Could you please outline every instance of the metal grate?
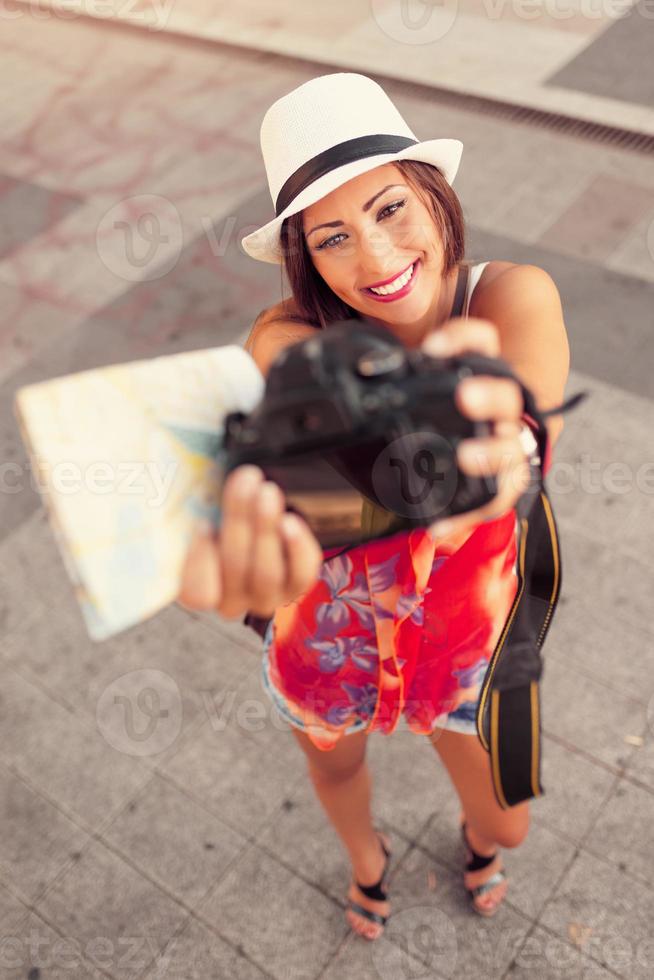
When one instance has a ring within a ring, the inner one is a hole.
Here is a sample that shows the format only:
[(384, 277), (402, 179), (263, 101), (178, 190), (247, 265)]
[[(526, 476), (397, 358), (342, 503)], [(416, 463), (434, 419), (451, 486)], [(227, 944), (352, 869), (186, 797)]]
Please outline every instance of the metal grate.
[(549, 129), (579, 138), (641, 153), (654, 154), (654, 135), (605, 124), (580, 119), (560, 113), (526, 107), (495, 99), (461, 93), (421, 83), (406, 82), (389, 76), (373, 75), (376, 80), (390, 91), (391, 86), (399, 93), (430, 98), (442, 104), (500, 118), (513, 122)]

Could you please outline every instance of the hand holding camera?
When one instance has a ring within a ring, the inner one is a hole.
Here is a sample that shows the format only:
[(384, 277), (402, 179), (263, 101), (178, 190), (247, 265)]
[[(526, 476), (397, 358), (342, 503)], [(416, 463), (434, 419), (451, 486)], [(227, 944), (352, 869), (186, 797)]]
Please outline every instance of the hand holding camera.
[[(524, 399), (520, 385), (498, 359), (499, 345), (497, 330), (489, 321), (453, 318), (426, 339), (420, 351), (409, 352), (389, 344), (370, 345), (370, 335), (362, 337), (350, 321), (350, 343), (338, 344), (336, 333), (297, 344), (283, 352), (272, 367), (264, 401), (248, 417), (235, 415), (226, 446), (229, 459), (223, 493), (222, 523), (217, 537), (199, 531), (188, 554), (179, 601), (193, 608), (213, 609), (230, 618), (248, 611), (264, 617), (310, 588), (317, 579), (325, 545), (302, 516), (285, 513), (290, 498), (298, 500), (298, 481), (283, 493), (271, 477), (280, 476), (279, 486), (299, 473), (305, 484), (304, 502), (325, 499), (311, 462), (315, 462), (329, 439), (341, 452), (332, 462), (340, 466), (340, 487), (363, 481), (355, 488), (358, 501), (376, 486), (365, 486), (367, 459), (362, 432), (368, 433), (368, 444), (380, 448), (373, 418), (380, 418), (380, 378), (388, 386), (381, 393), (395, 399), (394, 415), (404, 411), (411, 388), (421, 396), (411, 404), (421, 428), (436, 404), (425, 395), (441, 386), (440, 411), (446, 413), (456, 446), (456, 468), (472, 479), (479, 506), (465, 508), (460, 495), (456, 511), (449, 509), (445, 520), (428, 521), (428, 508), (413, 495), (413, 514), (400, 515), (404, 527), (422, 525), (441, 536), (498, 516), (513, 506), (529, 482), (529, 465), (520, 435)], [(461, 375), (445, 377), (441, 367), (435, 374), (433, 358), (460, 358), (466, 369)], [(368, 415), (359, 385), (352, 385), (352, 365), (363, 369), (363, 381), (372, 380)], [(313, 399), (304, 401), (299, 430), (296, 393), (306, 379)], [(424, 370), (416, 386), (416, 375), (402, 376), (407, 354), (414, 365), (423, 360)], [(294, 371), (313, 363), (315, 378), (298, 378)], [(342, 370), (340, 391), (335, 390), (333, 370)], [(357, 436), (348, 456), (348, 440), (354, 428)], [(359, 525), (348, 526), (365, 541)], [(378, 536), (370, 527), (367, 538)], [(294, 535), (285, 530), (294, 523)], [(482, 372), (493, 369), (495, 377)]]

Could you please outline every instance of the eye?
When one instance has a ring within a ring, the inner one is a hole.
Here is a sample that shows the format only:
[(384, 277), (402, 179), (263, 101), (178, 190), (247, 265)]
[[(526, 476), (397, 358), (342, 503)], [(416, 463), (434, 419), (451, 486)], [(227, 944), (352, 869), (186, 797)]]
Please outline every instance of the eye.
[[(405, 206), (407, 200), (402, 200), (394, 202), (384, 207), (380, 212), (380, 217), (385, 211), (389, 211), (390, 214), (394, 214), (398, 210)], [(389, 210), (392, 208), (396, 209), (392, 211)]]
[[(387, 205), (381, 209), (378, 215), (378, 220), (384, 220), (385, 212), (388, 212), (387, 217), (391, 216), (406, 205), (406, 199), (402, 199)], [(315, 247), (317, 252), (326, 248), (335, 248), (340, 242), (336, 240), (345, 237), (341, 232), (325, 240)]]

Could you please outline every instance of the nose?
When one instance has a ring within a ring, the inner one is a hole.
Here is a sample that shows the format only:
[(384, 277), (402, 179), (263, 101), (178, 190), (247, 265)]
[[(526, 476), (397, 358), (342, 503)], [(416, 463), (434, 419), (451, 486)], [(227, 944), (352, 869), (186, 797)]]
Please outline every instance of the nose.
[(368, 285), (385, 280), (397, 272), (399, 256), (395, 240), (391, 234), (380, 225), (361, 235), (359, 257), (361, 272), (360, 280), (363, 284)]

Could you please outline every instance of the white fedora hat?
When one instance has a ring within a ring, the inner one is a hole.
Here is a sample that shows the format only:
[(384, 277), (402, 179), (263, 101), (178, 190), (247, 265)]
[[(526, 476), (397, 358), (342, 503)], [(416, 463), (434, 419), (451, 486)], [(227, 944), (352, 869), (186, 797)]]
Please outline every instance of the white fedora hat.
[(264, 116), (260, 133), (261, 148), (275, 214), (272, 220), (240, 241), (244, 251), (254, 259), (278, 264), (283, 261), (280, 245), (280, 230), (284, 219), (319, 200), (348, 180), (385, 163), (401, 160), (418, 160), (438, 167), (450, 185), (458, 169), (463, 147), (462, 141), (447, 138), (419, 141), (381, 86), (366, 76), (356, 73), (337, 73), (313, 78), (273, 103)]

